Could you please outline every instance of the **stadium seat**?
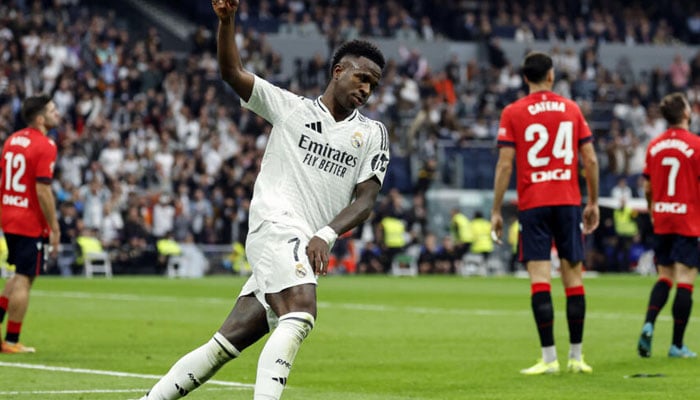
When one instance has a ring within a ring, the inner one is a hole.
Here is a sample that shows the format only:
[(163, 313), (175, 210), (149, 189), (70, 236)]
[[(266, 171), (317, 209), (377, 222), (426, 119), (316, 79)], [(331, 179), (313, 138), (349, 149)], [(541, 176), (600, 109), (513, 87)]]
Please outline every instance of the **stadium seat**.
[(458, 269), (457, 273), (462, 276), (474, 276), (478, 275), (485, 276), (487, 275), (486, 265), (484, 261), (482, 256), (478, 254), (468, 253), (463, 256), (462, 262)]
[(93, 277), (94, 274), (103, 274), (105, 277), (110, 278), (112, 277), (112, 271), (111, 262), (107, 253), (103, 251), (101, 252), (95, 252), (97, 253), (90, 252), (83, 255), (84, 263), (84, 273), (86, 277)]
[(644, 252), (640, 258), (634, 271), (639, 274), (646, 276), (653, 276), (657, 274), (656, 267), (654, 260), (654, 254), (655, 254), (653, 250), (649, 250)]
[(502, 257), (498, 257), (493, 254), (486, 257), (486, 258), (481, 254), (466, 253), (462, 259), (462, 261), (457, 270), (457, 274), (463, 276), (483, 276), (502, 275), (506, 273), (506, 267)]
[(166, 270), (166, 276), (169, 278), (177, 278), (180, 274), (180, 268), (184, 260), (182, 256), (173, 255), (168, 257), (167, 265)]
[(410, 246), (404, 251), (395, 255), (391, 264), (391, 274), (395, 276), (418, 276), (418, 258), (420, 251), (420, 246), (413, 245), (415, 246)]

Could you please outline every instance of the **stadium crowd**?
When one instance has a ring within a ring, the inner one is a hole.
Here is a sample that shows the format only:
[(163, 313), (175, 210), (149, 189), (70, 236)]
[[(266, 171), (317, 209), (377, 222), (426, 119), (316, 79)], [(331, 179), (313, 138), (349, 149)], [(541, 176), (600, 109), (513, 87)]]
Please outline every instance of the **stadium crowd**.
[[(431, 65), (417, 50), (402, 49), (402, 58), (388, 61), (380, 89), (363, 113), (386, 124), (393, 136), (392, 155), (417, 158), (422, 166), (417, 177), (406, 176), (387, 185), (372, 219), (351, 236), (359, 240), (341, 240), (334, 250), (340, 267), (352, 272), (388, 272), (394, 256), (414, 245), (422, 273), (454, 273), (465, 253), (489, 254), (494, 245), (475, 246), (476, 230), (463, 239), (453, 223), (451, 234), (429, 231), (425, 192), (433, 185), (446, 185), (452, 172), (438, 169), (440, 147), (464, 148), (480, 143), (493, 147), (501, 107), (525, 93), (517, 67), (509, 65), (499, 44), (499, 37), (525, 41), (550, 39), (559, 81), (554, 91), (577, 100), (588, 117), (593, 118), (598, 103), (611, 104), (609, 111), (593, 125), (603, 179), (602, 193), (620, 200), (620, 211), (631, 197), (641, 197), (639, 185), (646, 143), (666, 128), (658, 110), (658, 99), (671, 91), (686, 91), (696, 114), (700, 111), (700, 55), (679, 54), (668, 66), (637, 76), (623, 63), (614, 71), (603, 68), (596, 48), (600, 41), (667, 44), (679, 41), (697, 43), (700, 38), (700, 9), (688, 10), (673, 1), (669, 7), (622, 6), (623, 2), (544, 2), (536, 7), (524, 2), (389, 1), (376, 5), (372, 2), (276, 0), (241, 5), (237, 38), (247, 68), (275, 83), (311, 97), (318, 96), (330, 70), (324, 59), (296, 60), (296, 70), (290, 75), (283, 74), (280, 55), (270, 48), (263, 33), (277, 31), (291, 35), (324, 35), (331, 46), (358, 36), (382, 37), (402, 35), (405, 40), (479, 40), (487, 47), (488, 60), (451, 61), (444, 65)], [(230, 245), (244, 242), (247, 232), (247, 209), (270, 127), (264, 120), (236, 105), (237, 98), (221, 84), (216, 63), (212, 13), (207, 2), (172, 2), (175, 6), (194, 7), (192, 15), (203, 17), (201, 27), (192, 36), (191, 51), (184, 57), (163, 49), (160, 32), (152, 27), (137, 35), (114, 11), (98, 12), (77, 0), (13, 0), (0, 6), (0, 141), (24, 125), (18, 114), (23, 97), (43, 92), (51, 94), (65, 121), (52, 135), (59, 147), (54, 189), (59, 207), (63, 244), (73, 246), (80, 235), (97, 236), (113, 257), (118, 271), (141, 272), (149, 262), (155, 241), (166, 236), (187, 243)], [(648, 245), (649, 221), (642, 213), (610, 213), (589, 243), (589, 268), (607, 271), (629, 271)], [(578, 53), (566, 44), (583, 40), (587, 45)], [(691, 130), (700, 131), (700, 118), (694, 118)], [(479, 216), (469, 215), (471, 227)]]

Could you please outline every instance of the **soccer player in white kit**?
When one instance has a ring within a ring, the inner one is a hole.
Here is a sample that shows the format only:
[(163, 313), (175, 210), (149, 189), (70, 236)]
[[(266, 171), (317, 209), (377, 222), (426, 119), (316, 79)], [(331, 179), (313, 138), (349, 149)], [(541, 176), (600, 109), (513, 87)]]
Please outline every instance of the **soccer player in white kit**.
[(227, 362), (239, 356), (241, 351), (272, 331), (259, 357), (253, 400), (280, 400), (299, 347), (314, 326), (317, 309), (316, 290), (317, 276), (325, 274), (328, 264), (328, 254), (337, 236), (360, 224), (370, 215), (381, 187), (389, 160), (388, 136), (384, 125), (361, 115), (356, 109), (364, 105), (380, 80), (385, 62), (382, 53), (371, 43), (359, 40), (348, 42), (339, 47), (332, 58), (330, 80), (323, 94), (318, 99), (306, 99), (277, 87), (243, 69), (234, 38), (234, 16), (239, 4), (239, 0), (213, 0), (212, 5), (219, 19), (218, 38), (218, 60), (222, 77), (241, 98), (242, 105), (268, 120), (273, 126), (255, 185), (251, 204), (246, 251), (254, 273), (244, 286), (231, 312), (211, 340), (181, 358), (143, 399), (178, 399), (200, 386)]

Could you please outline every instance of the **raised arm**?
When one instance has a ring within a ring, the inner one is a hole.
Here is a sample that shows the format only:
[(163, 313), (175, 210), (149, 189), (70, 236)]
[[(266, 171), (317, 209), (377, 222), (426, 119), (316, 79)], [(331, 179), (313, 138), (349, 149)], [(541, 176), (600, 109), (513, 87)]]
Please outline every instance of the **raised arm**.
[(241, 60), (239, 51), (235, 39), (235, 14), (239, 6), (239, 0), (212, 0), (212, 6), (219, 19), (217, 39), (217, 51), (218, 63), (222, 79), (246, 102), (250, 99), (254, 83), (254, 75), (244, 69)]

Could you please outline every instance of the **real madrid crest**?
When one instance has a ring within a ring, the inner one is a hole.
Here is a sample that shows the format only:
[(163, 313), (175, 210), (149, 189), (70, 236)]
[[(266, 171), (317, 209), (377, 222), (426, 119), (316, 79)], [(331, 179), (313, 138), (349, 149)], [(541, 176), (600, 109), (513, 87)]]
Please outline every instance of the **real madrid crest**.
[(363, 134), (360, 132), (354, 132), (351, 138), (351, 143), (354, 148), (360, 148), (363, 144)]
[(297, 263), (295, 267), (296, 269), (296, 274), (299, 278), (303, 278), (306, 276), (307, 272), (302, 263)]

